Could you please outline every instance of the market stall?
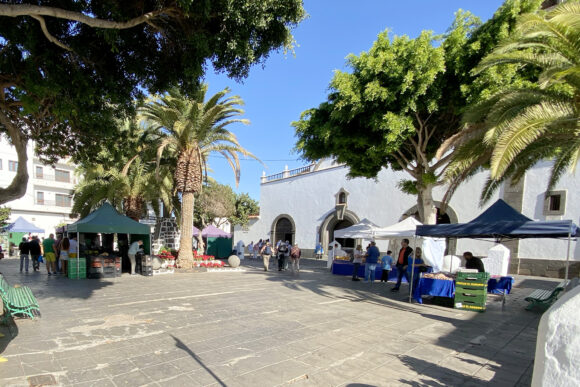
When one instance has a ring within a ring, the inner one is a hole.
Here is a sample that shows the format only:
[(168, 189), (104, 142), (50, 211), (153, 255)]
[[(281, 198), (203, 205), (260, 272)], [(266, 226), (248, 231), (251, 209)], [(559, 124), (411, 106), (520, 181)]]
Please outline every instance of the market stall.
[(31, 233), (38, 234), (44, 234), (45, 230), (38, 227), (20, 216), (13, 222), (2, 228), (0, 232), (5, 235), (6, 243), (4, 247), (8, 253), (12, 253), (12, 246), (18, 246), (24, 236)]
[[(205, 254), (219, 258), (225, 258), (229, 257), (232, 251), (233, 242), (232, 241), (232, 235), (212, 225), (207, 225), (201, 232), (202, 237), (206, 240), (206, 249)], [(194, 229), (194, 236), (199, 235), (199, 230)]]
[[(69, 260), (69, 267), (75, 270), (68, 270), (74, 276), (76, 270), (76, 278), (84, 278), (82, 272), (83, 268), (94, 277), (107, 276), (117, 276), (121, 274), (123, 260), (128, 261), (127, 253), (128, 247), (133, 241), (143, 240), (143, 249), (145, 254), (150, 254), (150, 229), (148, 225), (142, 224), (117, 212), (109, 203), (104, 203), (100, 208), (94, 211), (84, 218), (72, 224), (68, 225), (66, 230), (69, 235), (76, 234), (78, 242), (76, 254), (78, 258)], [(115, 248), (115, 234), (117, 242), (117, 248)]]
[[(572, 237), (577, 235), (579, 229), (571, 220), (553, 221), (534, 221), (518, 212), (502, 200), (499, 199), (483, 213), (468, 223), (417, 226), (417, 236), (465, 238), (492, 238), (498, 243), (503, 239), (544, 238), (568, 238), (567, 262), (565, 278), (568, 279), (568, 267), (570, 256), (570, 242)], [(424, 294), (438, 293), (438, 289), (443, 287), (435, 280), (422, 280), (415, 292), (417, 301)], [(487, 283), (487, 290), (492, 290), (505, 294), (510, 291), (513, 278), (506, 276)], [(449, 296), (449, 288), (452, 284), (445, 284), (446, 292)]]

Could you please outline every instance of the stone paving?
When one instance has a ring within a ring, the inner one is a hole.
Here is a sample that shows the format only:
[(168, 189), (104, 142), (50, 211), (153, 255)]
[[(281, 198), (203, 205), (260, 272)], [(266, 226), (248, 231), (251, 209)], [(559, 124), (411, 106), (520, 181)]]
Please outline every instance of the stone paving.
[(42, 316), (36, 320), (16, 319), (14, 324), (0, 327), (0, 386), (64, 385), (83, 386), (275, 386), (279, 385), (346, 386), (484, 386), (529, 386), (531, 380), (539, 312), (525, 312), (523, 299), (532, 289), (551, 286), (559, 280), (518, 276), (512, 293), (503, 306), (500, 296), (490, 296), (485, 314), (431, 305), (408, 304), (404, 293), (390, 293), (391, 284), (352, 282), (349, 277), (334, 276), (324, 269), (325, 262), (304, 259), (301, 273), (263, 271), (258, 262), (246, 258), (242, 272), (180, 273), (150, 277), (124, 275), (110, 280), (71, 280), (60, 277), (48, 277), (46, 272), (19, 274), (17, 259), (0, 260), (0, 270), (10, 283), (30, 286), (39, 300)]

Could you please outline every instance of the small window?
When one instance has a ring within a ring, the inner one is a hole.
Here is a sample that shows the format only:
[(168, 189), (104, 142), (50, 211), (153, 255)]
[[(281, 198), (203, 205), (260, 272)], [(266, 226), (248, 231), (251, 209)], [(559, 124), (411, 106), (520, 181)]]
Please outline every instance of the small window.
[(17, 161), (9, 160), (9, 171), (16, 172), (18, 168), (18, 163)]
[(544, 215), (550, 216), (551, 215), (565, 215), (566, 197), (566, 190), (561, 191), (553, 191), (546, 193), (544, 203)]
[(343, 204), (346, 203), (346, 196), (345, 192), (341, 192), (339, 195), (339, 204)]
[(36, 194), (36, 204), (44, 205), (44, 192), (42, 192), (38, 191)]
[(43, 179), (43, 167), (39, 166), (37, 166), (36, 169), (36, 178)]
[(55, 180), (59, 182), (70, 182), (70, 173), (69, 171), (61, 170), (57, 170), (59, 169), (55, 170)]

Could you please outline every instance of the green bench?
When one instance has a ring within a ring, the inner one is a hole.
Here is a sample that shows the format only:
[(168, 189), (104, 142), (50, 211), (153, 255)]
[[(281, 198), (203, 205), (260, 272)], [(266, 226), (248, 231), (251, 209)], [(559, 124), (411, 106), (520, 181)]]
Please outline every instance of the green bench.
[(568, 283), (569, 282), (565, 280), (558, 284), (555, 288), (551, 290), (537, 289), (533, 291), (530, 295), (525, 298), (525, 302), (526, 301), (530, 303), (526, 308), (526, 310), (530, 310), (536, 306), (538, 306), (546, 310), (550, 305), (556, 301), (560, 292), (564, 290)]
[(22, 314), (23, 315), (28, 316), (33, 319), (40, 314), (39, 305), (30, 288), (25, 286), (17, 287), (10, 286), (2, 274), (0, 274), (0, 296), (2, 299), (4, 307), (3, 322), (6, 323), (9, 317)]

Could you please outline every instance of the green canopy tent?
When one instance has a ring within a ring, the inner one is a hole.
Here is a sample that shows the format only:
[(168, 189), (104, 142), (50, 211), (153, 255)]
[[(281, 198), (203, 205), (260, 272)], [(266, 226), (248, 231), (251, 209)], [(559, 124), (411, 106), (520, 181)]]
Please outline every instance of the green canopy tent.
[(146, 254), (150, 254), (150, 227), (118, 213), (116, 209), (109, 203), (104, 203), (101, 207), (94, 211), (84, 218), (72, 224), (68, 225), (66, 229), (67, 233), (96, 233), (119, 234), (130, 234), (130, 242), (137, 240), (143, 240), (143, 248)]

